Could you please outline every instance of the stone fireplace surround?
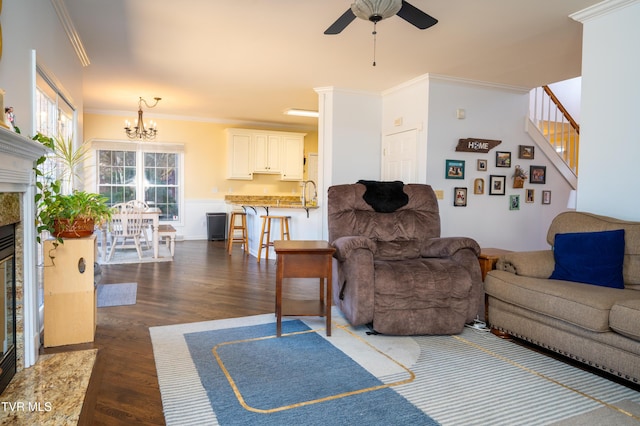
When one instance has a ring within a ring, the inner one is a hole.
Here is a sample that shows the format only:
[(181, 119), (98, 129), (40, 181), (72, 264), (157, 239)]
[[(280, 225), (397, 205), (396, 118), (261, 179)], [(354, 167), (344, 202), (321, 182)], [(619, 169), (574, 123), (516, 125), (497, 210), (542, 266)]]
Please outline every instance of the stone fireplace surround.
[(33, 170), (34, 162), (48, 151), (44, 146), (21, 135), (0, 126), (0, 225), (16, 224), (15, 278), (16, 282), (16, 335), (17, 371), (21, 370), (36, 363), (40, 343), (37, 295), (37, 251), (35, 221), (35, 174)]

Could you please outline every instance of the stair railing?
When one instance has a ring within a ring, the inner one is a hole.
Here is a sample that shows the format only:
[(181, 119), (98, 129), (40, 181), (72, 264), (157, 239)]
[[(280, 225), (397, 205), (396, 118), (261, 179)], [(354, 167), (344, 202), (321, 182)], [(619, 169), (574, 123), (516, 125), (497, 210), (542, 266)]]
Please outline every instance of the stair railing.
[(578, 172), (579, 130), (579, 126), (555, 95), (547, 85), (531, 90), (530, 118), (554, 149), (567, 165), (577, 176)]

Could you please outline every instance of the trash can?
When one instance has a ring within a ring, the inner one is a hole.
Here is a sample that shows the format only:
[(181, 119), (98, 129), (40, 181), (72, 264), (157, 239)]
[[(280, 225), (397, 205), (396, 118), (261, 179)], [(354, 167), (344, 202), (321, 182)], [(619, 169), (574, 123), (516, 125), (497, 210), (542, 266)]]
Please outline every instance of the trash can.
[(207, 213), (207, 233), (209, 241), (226, 240), (226, 221), (227, 223), (226, 213)]

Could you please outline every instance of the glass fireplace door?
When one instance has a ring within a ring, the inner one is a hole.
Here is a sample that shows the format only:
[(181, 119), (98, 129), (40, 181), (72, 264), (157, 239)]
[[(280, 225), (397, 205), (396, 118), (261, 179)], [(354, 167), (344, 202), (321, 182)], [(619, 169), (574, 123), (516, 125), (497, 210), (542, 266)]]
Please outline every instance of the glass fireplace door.
[(13, 225), (0, 227), (0, 351), (0, 392), (2, 392), (16, 372), (16, 354), (15, 301), (15, 266), (14, 255), (15, 251), (14, 242), (14, 229)]

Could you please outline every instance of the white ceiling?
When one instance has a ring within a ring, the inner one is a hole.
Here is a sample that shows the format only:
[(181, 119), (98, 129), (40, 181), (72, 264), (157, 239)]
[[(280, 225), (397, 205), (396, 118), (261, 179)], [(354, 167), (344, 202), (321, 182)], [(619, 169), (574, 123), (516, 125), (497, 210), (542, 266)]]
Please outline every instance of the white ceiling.
[(595, 0), (409, 0), (411, 4), (438, 19), (439, 23), (427, 30), (419, 30), (397, 16), (381, 21), (377, 27), (377, 66), (373, 67), (373, 23), (356, 18), (340, 35), (323, 35), (324, 30), (349, 8), (352, 0), (64, 0), (90, 61), (84, 72), (84, 108), (91, 111), (111, 110), (135, 113), (140, 95), (150, 101), (156, 96), (163, 98), (152, 113), (217, 120), (236, 120), (294, 125), (315, 125), (316, 119), (283, 116), (283, 110), (290, 107), (317, 109), (317, 96), (313, 88), (330, 86), (361, 91), (380, 92), (424, 74), (429, 73), (530, 88), (579, 76), (581, 72), (581, 44), (582, 26), (567, 15), (600, 2)]

